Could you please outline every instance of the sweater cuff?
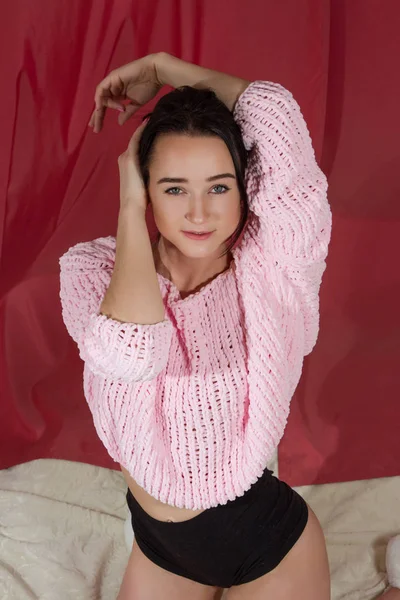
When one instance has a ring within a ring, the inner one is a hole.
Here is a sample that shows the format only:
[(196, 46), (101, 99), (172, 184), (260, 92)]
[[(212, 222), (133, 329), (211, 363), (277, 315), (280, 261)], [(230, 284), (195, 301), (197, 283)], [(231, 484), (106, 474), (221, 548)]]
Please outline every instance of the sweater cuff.
[(129, 382), (140, 381), (148, 381), (154, 378), (164, 369), (167, 364), (172, 333), (172, 323), (166, 319), (162, 322), (150, 325), (143, 325), (131, 323), (123, 323), (99, 314), (91, 314), (81, 348), (81, 357), (94, 374), (113, 378)]

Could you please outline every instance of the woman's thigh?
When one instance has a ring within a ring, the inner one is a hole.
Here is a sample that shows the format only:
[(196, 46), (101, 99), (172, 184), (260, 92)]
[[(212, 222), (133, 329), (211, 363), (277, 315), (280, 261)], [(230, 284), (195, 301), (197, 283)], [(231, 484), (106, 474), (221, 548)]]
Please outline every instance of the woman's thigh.
[(167, 571), (150, 561), (142, 552), (136, 543), (134, 543), (117, 600), (213, 600), (220, 596), (217, 588), (200, 584), (193, 581)]
[(294, 600), (330, 600), (330, 575), (325, 540), (320, 524), (313, 511), (309, 507), (309, 516), (307, 525), (302, 535), (278, 567), (269, 573), (249, 583), (230, 588), (225, 600)]

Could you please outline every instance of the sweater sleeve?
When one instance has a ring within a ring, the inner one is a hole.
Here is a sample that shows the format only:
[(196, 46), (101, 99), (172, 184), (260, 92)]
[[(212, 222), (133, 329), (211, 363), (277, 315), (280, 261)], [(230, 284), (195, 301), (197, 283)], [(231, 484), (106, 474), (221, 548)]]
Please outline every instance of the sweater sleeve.
[(78, 244), (69, 249), (60, 259), (60, 293), (63, 320), (69, 333), (78, 346), (80, 356), (94, 374), (113, 378), (129, 382), (152, 380), (165, 368), (168, 358), (172, 329), (172, 323), (168, 320), (152, 325), (143, 325), (132, 323), (123, 323), (99, 314), (100, 306), (111, 279), (115, 257), (115, 238), (109, 237)]
[(247, 171), (247, 187), (250, 209), (258, 219), (258, 235), (262, 247), (273, 256), (276, 265), (293, 284), (303, 312), (305, 328), (305, 355), (310, 353), (317, 339), (319, 323), (319, 292), (331, 235), (332, 218), (327, 196), (327, 179), (317, 164), (308, 129), (299, 107), (291, 93), (279, 84), (255, 80), (241, 95), (235, 107), (234, 116), (241, 129), (245, 145), (249, 153), (249, 163)]

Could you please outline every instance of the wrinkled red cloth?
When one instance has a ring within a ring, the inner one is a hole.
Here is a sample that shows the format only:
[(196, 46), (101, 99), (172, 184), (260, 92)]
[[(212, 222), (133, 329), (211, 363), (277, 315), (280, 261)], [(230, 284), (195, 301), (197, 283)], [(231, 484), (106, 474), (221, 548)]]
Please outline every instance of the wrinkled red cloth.
[(150, 52), (165, 50), (190, 61), (248, 78), (278, 81), (291, 90), (304, 112), (323, 171), (329, 177), (334, 224), (327, 269), (321, 292), (321, 331), (317, 346), (305, 362), (302, 378), (292, 402), (292, 412), (279, 454), (280, 476), (293, 485), (400, 474), (400, 446), (397, 432), (399, 413), (399, 321), (398, 316), (399, 278), (397, 240), (399, 234), (398, 169), (400, 165), (398, 103), (400, 84), (397, 74), (400, 41), (397, 30), (400, 8), (396, 0), (377, 5), (376, 0), (336, 1), (294, 0), (284, 3), (261, 0), (216, 3), (210, 0), (157, 0), (61, 2), (16, 0), (9, 5), (0, 25), (0, 77), (2, 92), (0, 167), (1, 305), (0, 468), (41, 457), (54, 457), (116, 467), (97, 438), (82, 390), (82, 364), (63, 324), (60, 311), (58, 257), (76, 243), (115, 233), (119, 204), (117, 156), (124, 149), (139, 119), (119, 128), (114, 114), (109, 114), (103, 134), (97, 136), (87, 129), (96, 84), (113, 68)]

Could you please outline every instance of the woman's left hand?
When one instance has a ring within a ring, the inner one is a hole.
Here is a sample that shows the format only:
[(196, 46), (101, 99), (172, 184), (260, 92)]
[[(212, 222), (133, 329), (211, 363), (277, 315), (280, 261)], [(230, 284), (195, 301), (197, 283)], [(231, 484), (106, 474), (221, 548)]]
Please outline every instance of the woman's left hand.
[[(97, 85), (95, 96), (95, 109), (91, 117), (89, 124), (95, 132), (101, 131), (107, 107), (120, 111), (119, 122), (122, 125), (141, 107), (154, 98), (163, 85), (168, 85), (175, 88), (186, 85), (194, 87), (212, 89), (220, 99), (232, 111), (239, 96), (249, 85), (248, 81), (209, 69), (184, 61), (161, 51), (134, 61), (114, 70)], [(125, 100), (130, 100), (129, 104), (125, 104)]]
[[(107, 108), (115, 109), (120, 112), (119, 119), (120, 126), (124, 123), (141, 107), (154, 98), (163, 85), (158, 76), (157, 69), (157, 54), (152, 54), (127, 64), (112, 71), (97, 85), (94, 99), (95, 103), (95, 109), (88, 124), (96, 133), (101, 131)], [(126, 100), (130, 100), (129, 104), (125, 104)]]

